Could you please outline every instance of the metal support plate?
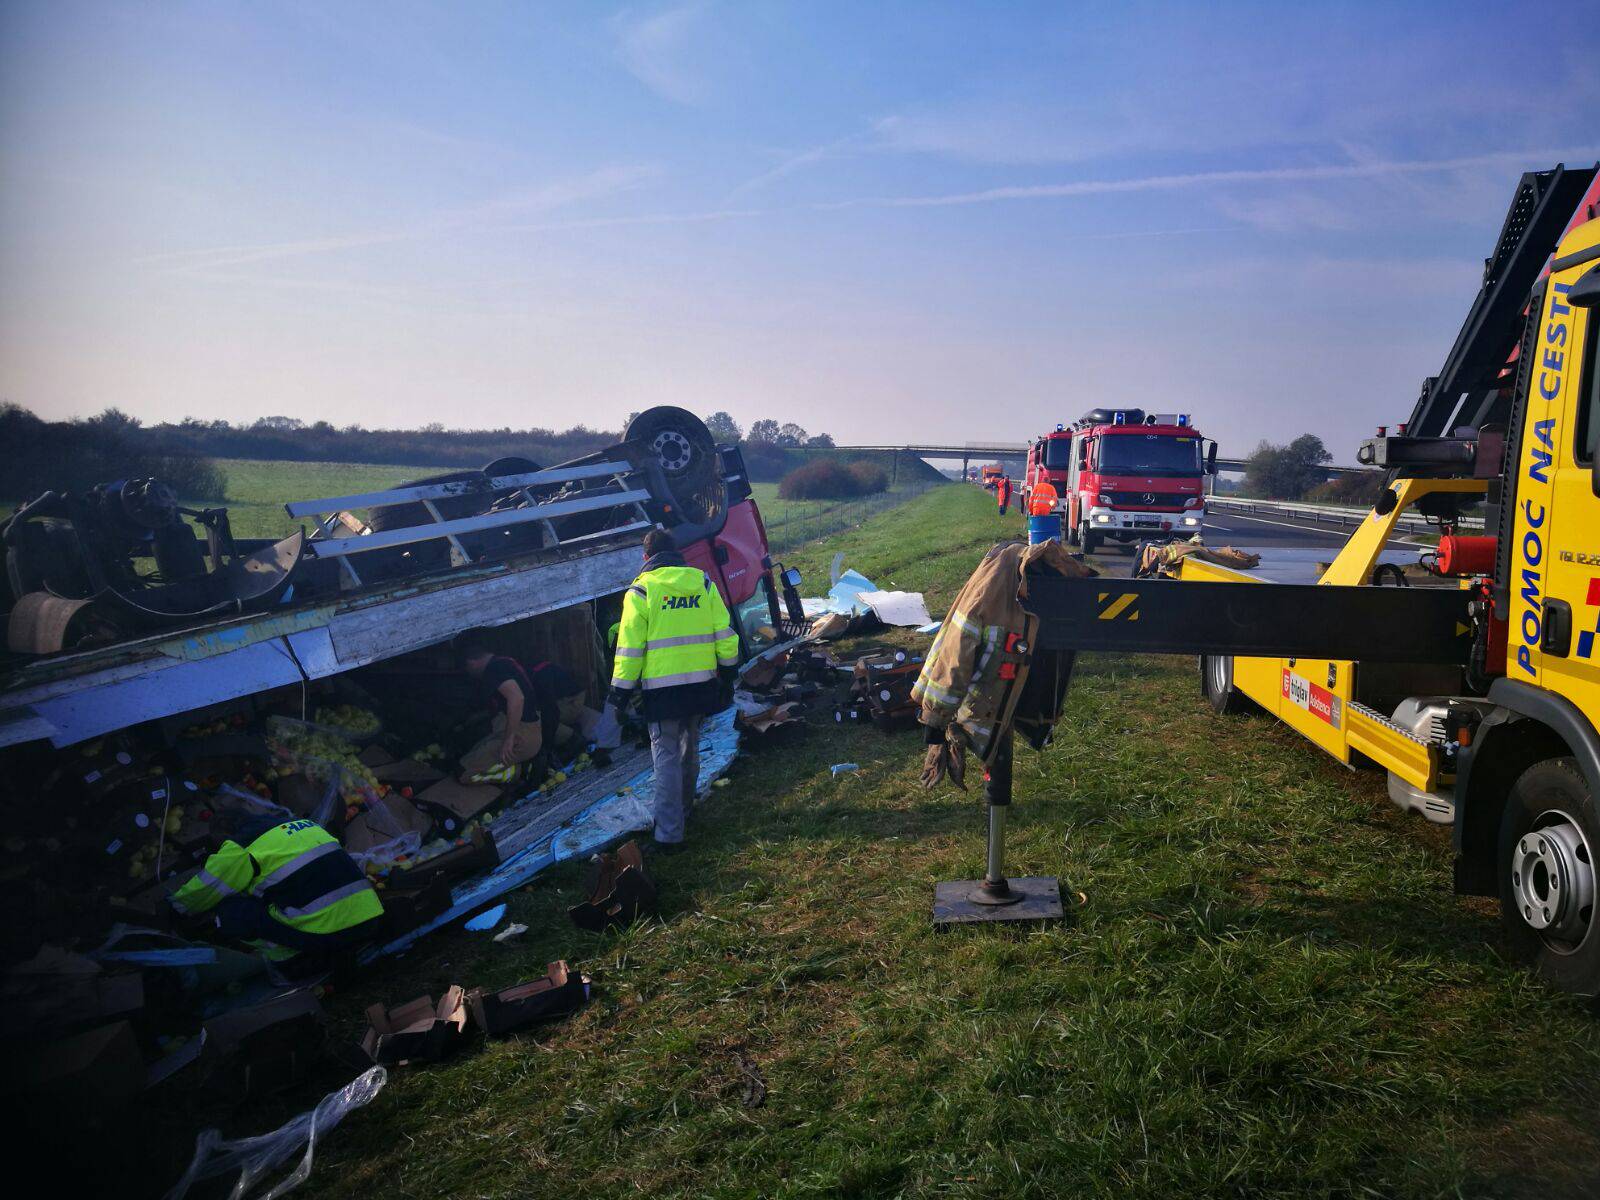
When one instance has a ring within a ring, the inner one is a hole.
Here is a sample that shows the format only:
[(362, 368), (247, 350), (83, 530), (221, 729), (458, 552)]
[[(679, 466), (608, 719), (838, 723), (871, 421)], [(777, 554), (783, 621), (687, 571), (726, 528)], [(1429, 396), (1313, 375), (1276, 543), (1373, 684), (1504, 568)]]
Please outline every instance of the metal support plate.
[(1009, 887), (1023, 897), (1018, 902), (1005, 905), (984, 903), (972, 898), (980, 893), (982, 880), (948, 881), (935, 884), (933, 922), (936, 929), (945, 929), (958, 925), (988, 923), (1008, 923), (1058, 920), (1064, 917), (1058, 879), (1054, 877), (1025, 877), (1008, 879)]
[(1470, 633), (1467, 608), (1473, 594), (1456, 588), (1299, 585), (1241, 586), (1235, 583), (1167, 580), (1073, 579), (1043, 574), (1029, 578), (1026, 608), (1041, 618), (1037, 644), (1045, 649), (1334, 659), (1348, 661), (1457, 664), (1467, 661)]

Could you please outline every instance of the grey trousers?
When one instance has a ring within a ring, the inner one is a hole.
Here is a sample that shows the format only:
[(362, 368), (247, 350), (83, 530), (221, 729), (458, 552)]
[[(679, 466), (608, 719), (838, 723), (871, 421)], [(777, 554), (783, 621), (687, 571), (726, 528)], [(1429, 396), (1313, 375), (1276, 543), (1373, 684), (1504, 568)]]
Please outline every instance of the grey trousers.
[(684, 840), (687, 807), (693, 802), (698, 776), (698, 743), (702, 716), (694, 716), (648, 723), (654, 774), (654, 839), (662, 843), (677, 843)]

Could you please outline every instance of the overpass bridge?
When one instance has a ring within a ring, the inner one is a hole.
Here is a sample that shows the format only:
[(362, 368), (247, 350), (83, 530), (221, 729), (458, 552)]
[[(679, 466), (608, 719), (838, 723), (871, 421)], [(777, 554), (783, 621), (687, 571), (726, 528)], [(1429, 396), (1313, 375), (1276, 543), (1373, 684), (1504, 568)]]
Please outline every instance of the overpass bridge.
[[(963, 443), (945, 442), (911, 443), (898, 445), (888, 444), (839, 445), (834, 447), (791, 447), (797, 450), (833, 449), (837, 450), (909, 453), (923, 458), (960, 459), (964, 476), (972, 462), (1001, 461), (1023, 462), (1032, 442), (975, 441)], [(1369, 472), (1371, 468), (1335, 465), (1325, 465), (1319, 468), (1328, 479)], [(1217, 470), (1243, 474), (1246, 467), (1246, 459), (1217, 457)]]

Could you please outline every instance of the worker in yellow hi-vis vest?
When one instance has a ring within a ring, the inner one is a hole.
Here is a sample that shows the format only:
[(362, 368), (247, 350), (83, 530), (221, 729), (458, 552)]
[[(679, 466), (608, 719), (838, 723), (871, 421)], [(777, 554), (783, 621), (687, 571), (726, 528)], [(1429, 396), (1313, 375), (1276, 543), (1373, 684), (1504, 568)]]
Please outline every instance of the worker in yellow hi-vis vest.
[(331, 952), (357, 944), (377, 934), (384, 907), (364, 873), (337, 840), (310, 819), (283, 820), (267, 817), (235, 823), (216, 852), (209, 856), (200, 871), (174, 893), (169, 902), (179, 914), (193, 916), (215, 911), (217, 931), (224, 937), (250, 941), (277, 960), (303, 959), (308, 967), (325, 965)]
[(722, 595), (703, 571), (687, 565), (668, 531), (655, 529), (644, 537), (645, 567), (625, 592), (614, 662), (611, 697), (620, 713), (637, 694), (649, 727), (654, 771), (654, 838), (659, 847), (676, 847), (684, 841), (686, 806), (692, 803), (698, 780), (698, 741), (702, 717), (724, 709), (730, 701), (739, 655), (739, 643)]

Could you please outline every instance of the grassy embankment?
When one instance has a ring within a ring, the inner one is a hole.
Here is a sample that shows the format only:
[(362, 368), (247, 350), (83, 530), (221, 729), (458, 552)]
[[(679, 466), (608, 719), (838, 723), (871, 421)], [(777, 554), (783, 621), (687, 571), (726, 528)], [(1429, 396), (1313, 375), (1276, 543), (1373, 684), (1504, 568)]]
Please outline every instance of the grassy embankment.
[[(1054, 873), (1087, 903), (1055, 928), (931, 931), (932, 882), (981, 870), (980, 798), (919, 789), (920, 737), (837, 727), (819, 711), (805, 727), (751, 740), (730, 778), (697, 809), (689, 851), (661, 865), (662, 917), (615, 936), (581, 934), (563, 916), (577, 895), (579, 867), (560, 868), (511, 898), (511, 916), (531, 932), (508, 947), (463, 932), (437, 936), (333, 1003), (346, 1033), (372, 998), (399, 1001), (450, 982), (501, 986), (563, 956), (595, 977), (592, 1004), (572, 1021), (480, 1046), (441, 1066), (396, 1071), (386, 1091), (321, 1145), (308, 1196), (634, 1196), (1590, 1196), (1599, 1155), (1600, 1035), (1586, 1007), (1534, 984), (1505, 957), (1491, 909), (1450, 895), (1447, 837), (1390, 808), (1379, 776), (1347, 772), (1265, 718), (1216, 719), (1200, 703), (1189, 662), (1092, 658), (1082, 664), (1054, 749), (1019, 752), (1010, 861), (1015, 873)], [(836, 549), (881, 585), (923, 590), (941, 613), (984, 548), (1015, 529), (976, 488), (944, 488), (789, 558), (819, 579)], [(749, 1070), (752, 1063), (770, 1089), (760, 1107), (747, 1107)], [(850, 760), (862, 769), (834, 778), (828, 764)], [(288, 1112), (253, 1113), (250, 1130)]]

